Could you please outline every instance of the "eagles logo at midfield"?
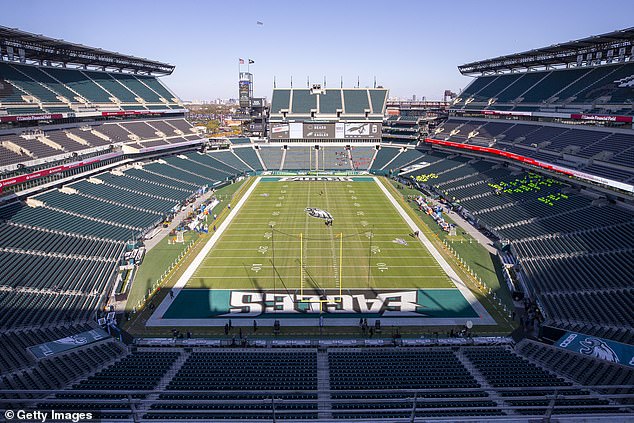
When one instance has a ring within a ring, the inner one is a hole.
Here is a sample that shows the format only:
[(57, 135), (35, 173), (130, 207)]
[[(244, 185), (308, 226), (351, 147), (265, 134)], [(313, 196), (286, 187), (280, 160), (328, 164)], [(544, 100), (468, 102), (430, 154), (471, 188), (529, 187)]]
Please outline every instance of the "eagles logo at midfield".
[(305, 209), (306, 213), (312, 217), (314, 217), (324, 219), (331, 222), (333, 221), (333, 219), (332, 215), (328, 212), (327, 211), (316, 208), (311, 208), (309, 207)]

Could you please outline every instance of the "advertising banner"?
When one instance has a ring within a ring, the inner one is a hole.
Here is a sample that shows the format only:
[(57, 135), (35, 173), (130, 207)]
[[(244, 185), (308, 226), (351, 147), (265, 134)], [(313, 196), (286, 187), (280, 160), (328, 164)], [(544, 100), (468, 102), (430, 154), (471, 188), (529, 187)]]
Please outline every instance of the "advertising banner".
[(95, 163), (122, 155), (122, 152), (112, 152), (98, 157), (92, 158), (82, 161), (57, 166), (32, 173), (18, 176), (8, 179), (0, 180), (0, 193), (6, 187), (10, 186), (31, 180), (36, 179), (79, 167)]
[(492, 148), (449, 141), (431, 139), (427, 138), (425, 142), (439, 145), (492, 154), (511, 159), (557, 172), (565, 175), (572, 176), (609, 186), (629, 192), (634, 192), (634, 185), (611, 180), (560, 166), (542, 162), (532, 158), (509, 152)]
[(172, 109), (165, 109), (163, 110), (142, 110), (144, 111), (136, 110), (132, 110), (110, 111), (105, 111), (101, 112), (101, 116), (117, 116), (140, 115), (160, 115), (167, 112), (176, 112)]
[(484, 110), (481, 112), (485, 115), (499, 115), (520, 116), (532, 116), (533, 114), (532, 112), (514, 111), (489, 110)]
[(607, 115), (587, 114), (572, 114), (569, 116), (573, 119), (584, 120), (590, 120), (608, 122), (617, 122), (632, 123), (633, 120), (632, 116)]
[(4, 116), (0, 117), (0, 122), (5, 122), (16, 121), (18, 122), (23, 121), (44, 120), (59, 119), (63, 118), (63, 114), (39, 114), (37, 115), (22, 115)]
[(288, 139), (290, 135), (290, 128), (288, 123), (272, 123), (270, 129), (270, 139)]

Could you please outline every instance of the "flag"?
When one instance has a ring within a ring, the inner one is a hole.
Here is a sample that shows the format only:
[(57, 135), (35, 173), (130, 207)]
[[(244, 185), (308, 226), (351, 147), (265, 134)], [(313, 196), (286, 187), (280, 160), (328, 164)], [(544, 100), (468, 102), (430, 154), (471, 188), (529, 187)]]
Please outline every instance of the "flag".
[(254, 64), (255, 63), (254, 60), (250, 59), (248, 59), (248, 63), (250, 64)]
[(246, 64), (245, 63), (244, 59), (240, 58), (239, 60), (239, 64), (244, 65), (242, 64)]
[(263, 22), (259, 21), (257, 21), (256, 24), (259, 25), (263, 25)]

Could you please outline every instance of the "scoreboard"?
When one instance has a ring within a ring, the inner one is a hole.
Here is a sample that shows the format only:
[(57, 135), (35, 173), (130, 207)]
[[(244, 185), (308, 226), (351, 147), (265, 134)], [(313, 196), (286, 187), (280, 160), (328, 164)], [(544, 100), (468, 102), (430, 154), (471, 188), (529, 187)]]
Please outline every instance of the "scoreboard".
[(300, 139), (311, 140), (340, 139), (344, 140), (359, 139), (381, 139), (382, 123), (376, 122), (342, 123), (344, 122), (330, 123), (289, 122), (291, 123), (272, 123), (270, 129), (270, 139)]
[(253, 75), (248, 72), (240, 72), (239, 87), (239, 104), (240, 108), (245, 109), (251, 107), (251, 100), (253, 96)]
[(246, 108), (250, 106), (250, 94), (251, 92), (250, 81), (246, 80), (240, 80), (239, 83), (239, 104), (241, 108)]

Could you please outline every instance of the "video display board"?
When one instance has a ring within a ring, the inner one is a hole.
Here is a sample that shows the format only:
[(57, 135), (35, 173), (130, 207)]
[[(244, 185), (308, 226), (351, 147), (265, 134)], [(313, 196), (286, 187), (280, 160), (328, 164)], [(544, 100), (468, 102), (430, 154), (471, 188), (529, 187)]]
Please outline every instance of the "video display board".
[(344, 134), (345, 139), (353, 139), (357, 138), (370, 139), (381, 139), (381, 123), (361, 122), (363, 123), (345, 123)]
[(250, 107), (250, 99), (251, 95), (250, 88), (250, 82), (247, 80), (240, 80), (239, 83), (239, 104), (241, 108)]
[(335, 123), (303, 123), (303, 139), (331, 139), (335, 138)]
[(288, 123), (272, 123), (270, 129), (270, 139), (304, 139), (309, 140), (332, 139), (381, 139), (381, 123), (373, 122), (347, 123), (323, 123), (292, 122)]

